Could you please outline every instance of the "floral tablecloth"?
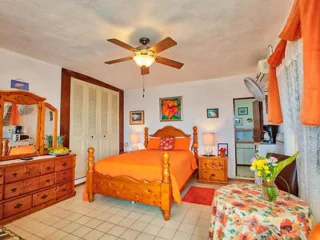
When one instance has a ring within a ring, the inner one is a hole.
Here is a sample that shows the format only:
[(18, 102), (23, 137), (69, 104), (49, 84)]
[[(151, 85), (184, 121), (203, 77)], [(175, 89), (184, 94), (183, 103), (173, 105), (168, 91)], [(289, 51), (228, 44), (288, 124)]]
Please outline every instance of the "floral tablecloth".
[(314, 224), (314, 220), (310, 209), (304, 201), (283, 191), (279, 191), (279, 196), (275, 202), (269, 202), (263, 199), (261, 193), (261, 186), (253, 184), (232, 184), (220, 188), (216, 190), (212, 205), (212, 216), (209, 229), (209, 234), (208, 239), (238, 239), (243, 240), (266, 239), (306, 239)]

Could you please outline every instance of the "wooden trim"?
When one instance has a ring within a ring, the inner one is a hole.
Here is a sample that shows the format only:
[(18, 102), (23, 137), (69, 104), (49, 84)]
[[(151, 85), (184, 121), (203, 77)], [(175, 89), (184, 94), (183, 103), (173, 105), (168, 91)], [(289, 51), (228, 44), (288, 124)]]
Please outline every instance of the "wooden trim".
[(70, 108), (71, 86), (71, 78), (75, 78), (79, 80), (99, 86), (105, 88), (118, 92), (119, 92), (119, 152), (123, 152), (124, 146), (124, 92), (123, 90), (113, 86), (91, 77), (69, 70), (62, 68), (61, 79), (61, 95), (60, 114), (61, 112), (60, 121), (60, 135), (65, 135), (64, 145), (69, 148), (70, 144)]
[[(52, 148), (56, 148), (57, 142), (57, 137), (58, 121), (58, 110), (50, 104), (46, 102), (45, 101), (44, 115), (45, 117), (45, 108), (49, 108), (53, 113), (54, 111), (54, 123), (52, 144)], [(44, 132), (45, 130), (45, 118), (44, 120)], [(44, 137), (45, 139), (45, 136)]]
[[(4, 147), (3, 143), (4, 144), (2, 139), (3, 131), (3, 123), (4, 107), (4, 97), (0, 95), (0, 119), (1, 117), (0, 124), (0, 133), (1, 131), (0, 138), (0, 158), (4, 155), (6, 154), (3, 154)], [(7, 151), (6, 153), (8, 153)]]
[(33, 93), (28, 91), (18, 90), (1, 90), (0, 95), (2, 95), (4, 99), (4, 101), (6, 101), (19, 104), (29, 105), (38, 104), (38, 102), (42, 102), (46, 100), (46, 98), (41, 97)]
[(153, 134), (150, 135), (150, 137), (165, 137), (169, 136), (178, 137), (189, 137), (192, 135), (184, 133), (181, 129), (176, 128), (172, 126), (166, 126), (158, 130)]

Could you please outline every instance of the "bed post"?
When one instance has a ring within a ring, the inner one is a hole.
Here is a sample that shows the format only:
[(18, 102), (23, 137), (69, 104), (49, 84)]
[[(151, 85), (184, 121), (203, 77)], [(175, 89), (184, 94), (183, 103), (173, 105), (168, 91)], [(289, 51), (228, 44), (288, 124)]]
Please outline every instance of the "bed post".
[(167, 221), (170, 219), (171, 211), (172, 193), (171, 178), (169, 168), (170, 167), (169, 160), (169, 155), (168, 153), (164, 153), (163, 158), (163, 180), (161, 186), (161, 208), (163, 212), (164, 219)]
[(89, 202), (91, 202), (94, 200), (93, 183), (94, 164), (94, 151), (95, 151), (93, 147), (90, 147), (88, 150), (88, 169), (86, 183), (87, 190)]
[(5, 140), (3, 141), (4, 145), (3, 149), (4, 153), (4, 157), (5, 156), (9, 155), (9, 141), (7, 140)]
[(145, 148), (147, 148), (148, 142), (148, 127), (145, 127), (144, 130), (144, 144)]
[(192, 144), (194, 151), (194, 155), (196, 159), (198, 165), (198, 135), (197, 128), (195, 125), (193, 128), (193, 146)]

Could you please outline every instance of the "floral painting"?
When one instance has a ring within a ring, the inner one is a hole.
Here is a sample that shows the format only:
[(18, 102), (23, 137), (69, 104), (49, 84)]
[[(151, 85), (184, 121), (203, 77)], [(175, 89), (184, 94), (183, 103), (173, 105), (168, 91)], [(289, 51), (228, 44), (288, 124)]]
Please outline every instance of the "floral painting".
[(160, 121), (181, 121), (182, 119), (182, 96), (178, 96), (176, 97), (172, 97), (160, 98), (159, 101), (160, 117)]

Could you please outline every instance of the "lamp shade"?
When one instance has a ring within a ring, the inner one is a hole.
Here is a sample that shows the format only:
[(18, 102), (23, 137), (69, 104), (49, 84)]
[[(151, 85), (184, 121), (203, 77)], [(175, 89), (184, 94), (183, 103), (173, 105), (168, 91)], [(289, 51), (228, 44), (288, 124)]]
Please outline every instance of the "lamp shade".
[(204, 145), (209, 146), (211, 146), (215, 144), (215, 134), (213, 133), (204, 133), (203, 136), (203, 141)]
[(142, 55), (137, 55), (133, 57), (134, 61), (141, 67), (149, 67), (155, 60), (156, 59), (152, 56), (144, 54), (140, 54)]
[(131, 144), (135, 144), (140, 143), (140, 134), (138, 133), (131, 133), (130, 136), (130, 142)]

